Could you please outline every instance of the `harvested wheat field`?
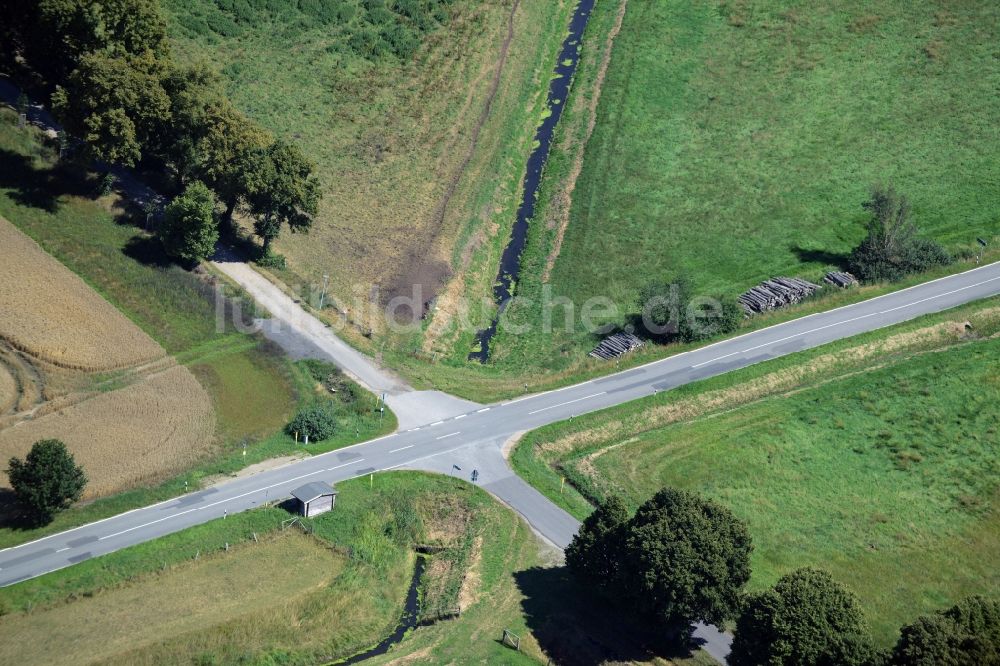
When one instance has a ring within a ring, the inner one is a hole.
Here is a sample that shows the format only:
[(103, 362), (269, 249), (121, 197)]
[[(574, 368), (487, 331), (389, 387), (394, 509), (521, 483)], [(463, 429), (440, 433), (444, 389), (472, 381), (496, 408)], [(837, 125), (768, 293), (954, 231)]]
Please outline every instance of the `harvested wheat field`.
[(102, 371), (129, 367), (164, 356), (165, 352), (158, 344), (80, 279), (7, 221), (0, 218), (0, 332), (0, 336), (16, 348), (40, 359), (62, 367), (87, 371)]
[[(63, 440), (90, 478), (83, 498), (92, 498), (159, 479), (192, 464), (211, 445), (215, 424), (211, 399), (192, 374), (182, 366), (173, 367), (118, 390), (102, 393), (44, 416), (23, 421), (0, 431), (0, 460), (7, 460), (12, 456), (23, 456), (37, 439), (54, 438)], [(7, 485), (6, 473), (0, 473), (0, 486)]]
[[(63, 439), (89, 478), (84, 498), (94, 498), (163, 478), (192, 464), (212, 444), (216, 421), (211, 398), (188, 369), (179, 365), (152, 339), (91, 288), (11, 224), (0, 219), (0, 461), (26, 454), (34, 442), (47, 438)], [(0, 471), (0, 486), (7, 485), (7, 476)]]

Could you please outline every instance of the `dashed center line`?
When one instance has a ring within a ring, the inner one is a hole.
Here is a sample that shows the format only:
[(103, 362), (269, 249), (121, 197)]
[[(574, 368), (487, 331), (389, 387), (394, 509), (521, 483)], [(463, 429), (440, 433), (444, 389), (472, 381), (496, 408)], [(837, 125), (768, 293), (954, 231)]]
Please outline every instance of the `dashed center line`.
[(561, 403), (542, 408), (528, 413), (529, 415), (533, 415), (542, 412), (559, 407), (578, 402), (603, 395), (607, 392), (603, 392), (597, 393)]
[(435, 438), (438, 440), (441, 440), (447, 438), (460, 434), (460, 432), (456, 432)]
[(415, 445), (407, 445), (409, 446), (405, 446), (395, 449), (391, 450), (390, 453), (394, 453), (405, 450), (411, 448)]
[(445, 421), (436, 421), (438, 422), (431, 423), (430, 426), (434, 426), (442, 424)]
[(454, 420), (458, 420), (466, 417), (467, 415), (465, 414), (464, 414), (454, 417)]
[(65, 547), (55, 551), (55, 553), (59, 553), (64, 552), (70, 550), (70, 548), (69, 547)]
[(477, 410), (477, 413), (481, 413), (486, 412), (490, 410), (490, 407), (485, 407), (487, 408), (484, 408)]

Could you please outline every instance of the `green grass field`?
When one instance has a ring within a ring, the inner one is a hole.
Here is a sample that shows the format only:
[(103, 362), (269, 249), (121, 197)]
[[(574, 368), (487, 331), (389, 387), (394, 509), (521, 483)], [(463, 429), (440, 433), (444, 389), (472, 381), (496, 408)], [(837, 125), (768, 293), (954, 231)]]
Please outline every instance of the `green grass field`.
[[(520, 304), (509, 313), (517, 321), (541, 321), (542, 284), (580, 306), (591, 296), (606, 296), (619, 305), (618, 314), (594, 319), (621, 323), (644, 283), (687, 272), (701, 290), (734, 295), (772, 275), (797, 275), (815, 280), (842, 261), (864, 233), (865, 212), (860, 207), (873, 183), (889, 181), (912, 200), (914, 219), (923, 232), (964, 257), (975, 249), (975, 238), (999, 239), (998, 198), (1000, 134), (992, 120), (1000, 111), (994, 91), (1000, 79), (993, 48), (1000, 23), (995, 3), (980, 1), (954, 5), (894, 1), (772, 4), (736, 1), (713, 3), (630, 3), (615, 44), (596, 115), (596, 127), (586, 147), (560, 252), (546, 283), (542, 281), (555, 246), (567, 177), (586, 126), (571, 98), (548, 166), (517, 290), (536, 304)], [(582, 331), (578, 328), (566, 335), (498, 335), (493, 362), (509, 372), (540, 370), (552, 375), (578, 367), (596, 339)], [(617, 3), (599, 2), (591, 21), (598, 39), (609, 30)], [(585, 57), (594, 40), (587, 42), (573, 97), (589, 90), (596, 66)]]
[[(974, 593), (1000, 594), (998, 566), (1000, 439), (1000, 376), (995, 360), (1000, 352), (1000, 301), (992, 300), (750, 368), (529, 434), (514, 453), (515, 468), (540, 489), (579, 517), (590, 511), (587, 499), (618, 491), (634, 506), (665, 485), (695, 490), (721, 501), (748, 522), (755, 543), (751, 589), (762, 589), (793, 568), (809, 565), (827, 569), (859, 595), (879, 642), (890, 643), (901, 624)], [(560, 494), (560, 475), (572, 481)]]
[[(417, 21), (375, 9), (381, 3), (218, 3), (207, 0), (168, 0), (164, 2), (175, 56), (182, 61), (207, 60), (222, 71), (230, 97), (239, 108), (283, 139), (298, 143), (316, 164), (325, 196), (313, 230), (307, 235), (283, 235), (276, 247), (289, 261), (281, 277), (292, 286), (320, 283), (322, 274), (330, 275), (330, 293), (360, 329), (383, 330), (383, 322), (360, 311), (356, 298), (366, 301), (372, 284), (389, 293), (398, 286), (407, 296), (414, 281), (425, 285), (425, 300), (453, 273), (466, 271), (462, 257), (478, 249), (496, 255), (512, 221), (499, 215), (513, 206), (552, 57), (565, 29), (571, 3), (521, 2), (514, 17), (514, 30), (488, 119), (476, 130), (495, 81), (514, 0), (467, 0), (403, 3), (423, 16)], [(406, 51), (364, 48), (382, 42), (373, 38), (368, 26), (376, 13), (389, 31), (406, 30), (415, 40)]]

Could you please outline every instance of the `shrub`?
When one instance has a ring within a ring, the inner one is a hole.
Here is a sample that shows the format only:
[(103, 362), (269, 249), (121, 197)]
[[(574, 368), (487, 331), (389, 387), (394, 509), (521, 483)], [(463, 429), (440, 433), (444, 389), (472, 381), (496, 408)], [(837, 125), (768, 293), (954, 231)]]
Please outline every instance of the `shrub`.
[(692, 282), (687, 276), (682, 275), (669, 282), (653, 282), (646, 285), (640, 290), (639, 301), (638, 329), (652, 339), (663, 341), (674, 339), (690, 342), (707, 339), (736, 331), (744, 317), (743, 309), (736, 300), (730, 297), (718, 296), (705, 298), (697, 295)]
[(327, 439), (333, 435), (336, 429), (336, 419), (334, 406), (329, 403), (316, 403), (300, 410), (288, 425), (286, 430), (291, 436), (297, 433), (301, 441), (307, 436), (311, 441), (321, 441)]
[(910, 217), (911, 206), (906, 197), (898, 193), (891, 187), (877, 186), (872, 191), (871, 198), (861, 206), (872, 213), (865, 238), (852, 252), (848, 260), (849, 268), (857, 277), (866, 282), (898, 280), (908, 274), (924, 271), (934, 266), (947, 264), (952, 260), (947, 252), (934, 241), (917, 237), (917, 230)]
[(213, 254), (219, 235), (218, 223), (215, 214), (215, 198), (211, 190), (201, 182), (195, 181), (187, 186), (183, 192), (169, 203), (164, 212), (164, 219), (160, 231), (160, 237), (166, 251), (171, 256), (187, 262), (197, 262)]

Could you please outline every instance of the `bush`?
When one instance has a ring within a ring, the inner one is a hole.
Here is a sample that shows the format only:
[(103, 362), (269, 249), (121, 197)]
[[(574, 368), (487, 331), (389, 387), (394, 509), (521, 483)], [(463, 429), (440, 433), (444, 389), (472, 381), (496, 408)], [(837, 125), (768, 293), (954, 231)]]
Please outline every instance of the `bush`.
[(186, 262), (197, 262), (213, 254), (219, 237), (218, 223), (215, 214), (215, 197), (211, 190), (201, 182), (195, 181), (187, 186), (183, 192), (169, 203), (164, 212), (164, 219), (160, 231), (160, 237), (166, 251), (171, 256)]
[(910, 218), (910, 204), (906, 197), (898, 193), (891, 187), (875, 186), (870, 199), (861, 206), (872, 213), (865, 238), (852, 252), (848, 260), (849, 268), (860, 280), (868, 282), (900, 280), (905, 275), (924, 271), (932, 267), (950, 263), (951, 259), (947, 252), (934, 241), (917, 237), (916, 228)]
[(653, 282), (646, 285), (640, 290), (638, 305), (639, 311), (637, 328), (649, 338), (665, 342), (674, 339), (691, 342), (707, 339), (736, 331), (744, 317), (742, 306), (733, 298), (724, 296), (706, 297), (698, 296), (692, 282), (687, 276), (682, 275), (669, 282)]
[(327, 403), (316, 403), (299, 411), (286, 428), (287, 433), (294, 436), (297, 432), (301, 442), (307, 437), (312, 441), (321, 441), (327, 439), (333, 435), (336, 429), (336, 421), (334, 405)]

